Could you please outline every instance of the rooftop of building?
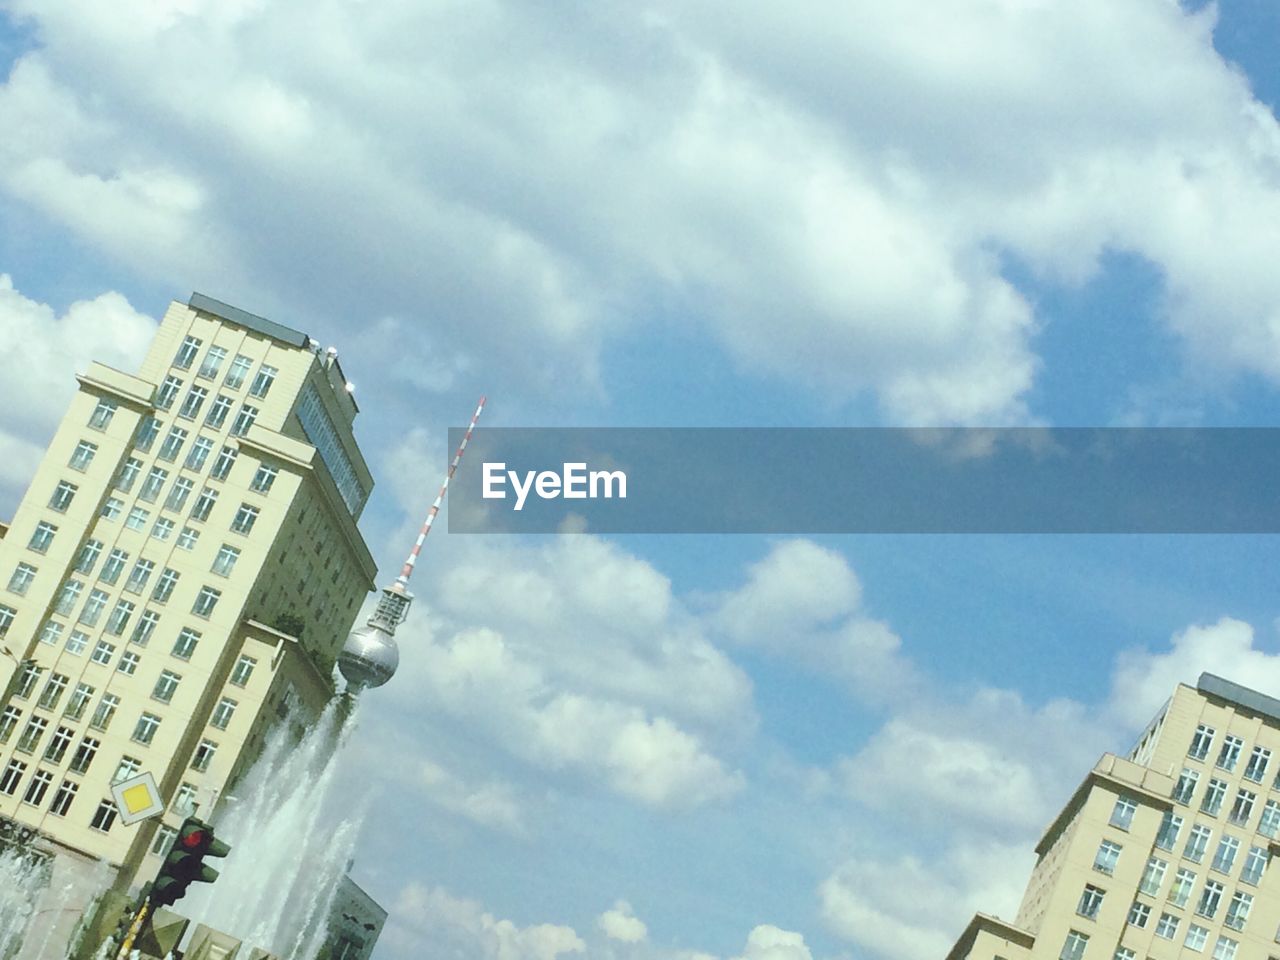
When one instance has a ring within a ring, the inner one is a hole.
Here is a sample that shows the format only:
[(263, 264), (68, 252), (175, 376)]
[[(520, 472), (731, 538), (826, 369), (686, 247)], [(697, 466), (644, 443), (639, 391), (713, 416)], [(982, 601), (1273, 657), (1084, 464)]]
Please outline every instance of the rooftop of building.
[(1241, 706), (1280, 726), (1280, 700), (1208, 672), (1202, 672), (1195, 687), (1200, 693)]

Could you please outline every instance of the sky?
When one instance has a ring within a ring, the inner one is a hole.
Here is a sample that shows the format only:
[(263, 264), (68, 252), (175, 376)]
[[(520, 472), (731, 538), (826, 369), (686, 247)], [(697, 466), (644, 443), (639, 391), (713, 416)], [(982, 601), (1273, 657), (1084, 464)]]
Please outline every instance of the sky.
[[(722, 4), (236, 0), (0, 0), (0, 374), (12, 396), (41, 400), (0, 409), (0, 516), (11, 515), (82, 369), (93, 359), (134, 370), (166, 305), (197, 290), (336, 344), (362, 409), (356, 432), (378, 482), (361, 525), (386, 580), (407, 551), (449, 457), (445, 428), (462, 425), (483, 392), (488, 426), (1273, 426), (1280, 415), (1280, 75), (1274, 61), (1280, 14), (1271, 1), (929, 0)], [(1174, 687), (1207, 669), (1275, 694), (1280, 687), (1274, 536), (461, 536), (436, 527), (420, 565), (398, 676), (367, 696), (348, 782), (375, 790), (353, 874), (392, 914), (375, 956), (504, 960), (923, 960), (943, 956), (975, 909), (1013, 917), (1041, 830), (1103, 751), (1123, 752)]]

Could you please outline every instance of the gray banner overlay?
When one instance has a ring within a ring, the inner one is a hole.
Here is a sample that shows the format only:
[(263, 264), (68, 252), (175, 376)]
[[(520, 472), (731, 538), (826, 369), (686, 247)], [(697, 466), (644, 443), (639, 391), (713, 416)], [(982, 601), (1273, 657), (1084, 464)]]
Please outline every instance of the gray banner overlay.
[[(1280, 428), (1063, 428), (1059, 429), (717, 428), (478, 428), (449, 490), (448, 530), (453, 533), (699, 533), (810, 534), (835, 533), (1280, 533)], [(451, 450), (462, 439), (462, 429), (449, 430)]]

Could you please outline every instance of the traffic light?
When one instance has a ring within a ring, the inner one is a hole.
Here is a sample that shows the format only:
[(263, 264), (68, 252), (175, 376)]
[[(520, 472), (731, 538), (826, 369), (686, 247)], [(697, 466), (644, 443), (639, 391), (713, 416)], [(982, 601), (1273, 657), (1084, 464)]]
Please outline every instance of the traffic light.
[(171, 905), (184, 896), (191, 882), (213, 883), (219, 875), (217, 870), (203, 863), (205, 857), (225, 857), (230, 849), (229, 845), (215, 838), (213, 828), (194, 817), (189, 817), (184, 820), (173, 841), (150, 892), (152, 904), (159, 906)]

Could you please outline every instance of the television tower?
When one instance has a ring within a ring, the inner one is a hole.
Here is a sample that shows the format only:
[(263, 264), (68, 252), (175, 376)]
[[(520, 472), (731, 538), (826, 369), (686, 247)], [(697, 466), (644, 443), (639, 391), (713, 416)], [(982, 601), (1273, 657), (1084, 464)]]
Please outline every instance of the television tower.
[(423, 524), (416, 541), (395, 581), (382, 589), (382, 595), (372, 615), (364, 626), (354, 630), (350, 633), (338, 658), (338, 666), (347, 683), (346, 693), (357, 694), (367, 688), (381, 686), (393, 676), (399, 664), (398, 648), (394, 638), (395, 630), (406, 618), (414, 596), (407, 587), (421, 549), (444, 500), (450, 482), (464, 453), (485, 403), (486, 398), (482, 396), (448, 470), (439, 492)]

